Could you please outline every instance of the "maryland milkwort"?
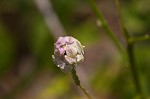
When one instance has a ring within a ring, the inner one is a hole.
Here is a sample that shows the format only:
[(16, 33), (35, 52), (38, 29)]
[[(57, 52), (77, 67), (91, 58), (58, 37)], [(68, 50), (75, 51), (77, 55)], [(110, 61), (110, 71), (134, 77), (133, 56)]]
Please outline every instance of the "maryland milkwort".
[(86, 90), (81, 84), (78, 76), (77, 76), (75, 68), (82, 62), (83, 62), (84, 58), (84, 49), (83, 51), (84, 46), (82, 45), (81, 44), (78, 40), (71, 36), (66, 36), (64, 37), (59, 37), (57, 41), (54, 45), (54, 55), (52, 55), (53, 60), (56, 65), (64, 72), (66, 73), (70, 73), (72, 74), (72, 78), (74, 79), (75, 84), (81, 88), (81, 89), (85, 94), (88, 98), (88, 99), (92, 99), (90, 95)]

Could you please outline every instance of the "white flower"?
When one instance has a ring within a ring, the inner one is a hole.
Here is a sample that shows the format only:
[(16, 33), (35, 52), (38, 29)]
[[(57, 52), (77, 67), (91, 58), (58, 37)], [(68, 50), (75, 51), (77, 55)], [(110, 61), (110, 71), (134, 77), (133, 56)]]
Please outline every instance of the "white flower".
[(54, 55), (52, 55), (52, 57), (55, 63), (62, 71), (67, 73), (71, 71), (73, 67), (73, 65), (79, 65), (82, 61), (83, 63), (84, 58), (83, 53), (84, 55), (83, 47), (85, 46), (82, 46), (80, 42), (76, 39), (70, 36), (65, 36), (67, 37), (59, 37), (57, 41), (54, 45), (55, 49), (54, 47)]

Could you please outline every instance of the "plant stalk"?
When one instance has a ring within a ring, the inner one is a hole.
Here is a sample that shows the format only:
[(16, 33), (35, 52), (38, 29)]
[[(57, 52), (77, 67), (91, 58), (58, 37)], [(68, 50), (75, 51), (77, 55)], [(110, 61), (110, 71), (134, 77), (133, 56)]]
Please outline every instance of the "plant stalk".
[(71, 72), (72, 76), (73, 79), (76, 85), (80, 87), (80, 88), (84, 93), (87, 97), (88, 99), (92, 99), (90, 95), (87, 91), (81, 84), (79, 78), (76, 73), (75, 66), (73, 66), (73, 68)]
[(133, 45), (132, 43), (128, 43), (127, 50), (129, 58), (129, 60), (131, 71), (133, 78), (136, 90), (137, 90), (137, 92), (141, 99), (146, 99), (144, 96), (142, 89), (142, 88), (139, 77), (135, 64), (135, 60), (134, 56)]
[(120, 18), (119, 19), (120, 25), (123, 30), (123, 32), (125, 36), (127, 44), (127, 49), (128, 59), (130, 67), (134, 82), (135, 86), (136, 89), (138, 94), (139, 94), (141, 99), (145, 99), (144, 94), (143, 96), (142, 86), (141, 85), (139, 76), (135, 65), (134, 51), (133, 50), (134, 45), (133, 41), (136, 40), (140, 40), (143, 39), (144, 40), (150, 38), (148, 36), (139, 38), (139, 39), (136, 38), (132, 39), (131, 38), (125, 27), (123, 23), (123, 19), (121, 13), (121, 9), (119, 0), (115, 0), (116, 5), (117, 7), (118, 13)]
[(148, 35), (144, 35), (146, 36), (134, 37), (130, 37), (128, 40), (129, 43), (134, 43), (147, 40), (150, 40), (150, 36)]
[(102, 26), (105, 30), (107, 34), (111, 39), (114, 43), (122, 55), (125, 56), (125, 60), (128, 60), (131, 68), (132, 74), (136, 88), (136, 89), (138, 93), (141, 97), (141, 99), (145, 99), (143, 95), (141, 86), (138, 74), (136, 69), (134, 57), (133, 50), (133, 44), (129, 43), (128, 40), (130, 37), (125, 27), (124, 26), (121, 15), (120, 6), (119, 2), (120, 1), (116, 0), (116, 4), (118, 9), (119, 14), (121, 18), (119, 21), (120, 21), (120, 24), (123, 30), (124, 34), (126, 38), (127, 44), (127, 54), (124, 50), (119, 41), (109, 27), (102, 14), (99, 10), (97, 6), (96, 7), (96, 3), (92, 0), (87, 0), (91, 8), (100, 21), (101, 21), (102, 25)]
[(118, 13), (119, 18), (119, 22), (122, 30), (123, 30), (124, 35), (126, 39), (127, 42), (127, 39), (128, 41), (129, 35), (125, 27), (123, 22), (123, 18), (121, 14), (121, 9), (119, 0), (115, 0), (116, 5)]
[(109, 27), (101, 12), (100, 10), (99, 12), (99, 8), (95, 5), (97, 4), (92, 0), (87, 0), (87, 1), (89, 4), (91, 8), (99, 20), (101, 21), (102, 25), (102, 26), (105, 30), (107, 34), (111, 39), (118, 49), (122, 56), (123, 54), (125, 58), (126, 56), (126, 55), (125, 51), (120, 43), (120, 42)]

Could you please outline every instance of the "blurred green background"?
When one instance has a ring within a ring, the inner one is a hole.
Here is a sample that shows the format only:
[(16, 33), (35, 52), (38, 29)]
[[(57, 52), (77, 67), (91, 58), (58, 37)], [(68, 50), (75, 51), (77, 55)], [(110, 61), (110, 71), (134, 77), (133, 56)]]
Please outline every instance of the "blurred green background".
[[(116, 48), (100, 26), (94, 14), (85, 0), (0, 0), (0, 99), (86, 99), (86, 97), (83, 93), (74, 83), (70, 75), (65, 74), (59, 70), (59, 69), (53, 62), (51, 56), (53, 53), (54, 43), (59, 36), (70, 35), (78, 39), (85, 46), (85, 61), (77, 68), (77, 72), (83, 85), (87, 88), (92, 95), (93, 99), (138, 99), (130, 70), (130, 68), (122, 64), (122, 59)], [(150, 35), (150, 0), (121, 0), (122, 9), (121, 9), (125, 26), (131, 35), (135, 37), (145, 35)], [(146, 96), (150, 98), (150, 41), (143, 41), (135, 44), (134, 49), (135, 58), (136, 64), (143, 90)], [(97, 5), (102, 11), (110, 26), (124, 47), (126, 47), (125, 39), (124, 37), (118, 21), (118, 14), (114, 0), (96, 0)]]

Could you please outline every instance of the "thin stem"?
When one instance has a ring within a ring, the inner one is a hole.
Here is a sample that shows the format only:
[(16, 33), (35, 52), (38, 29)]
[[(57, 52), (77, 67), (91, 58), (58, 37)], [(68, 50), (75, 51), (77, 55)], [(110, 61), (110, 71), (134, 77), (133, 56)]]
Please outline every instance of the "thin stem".
[(134, 58), (135, 60), (134, 55), (133, 51), (134, 53), (133, 48), (133, 44), (132, 43), (128, 43), (127, 52), (128, 52), (129, 60), (131, 71), (133, 78), (136, 89), (138, 94), (140, 95), (141, 99), (146, 99), (144, 96), (142, 89), (142, 88), (139, 77), (135, 64), (135, 61)]
[(97, 6), (96, 7), (96, 3), (92, 0), (87, 0), (91, 8), (99, 20), (101, 21), (102, 25), (102, 26), (105, 30), (107, 34), (111, 39), (118, 49), (122, 55), (126, 56), (126, 54), (123, 48), (120, 43), (120, 42), (116, 37), (112, 31), (109, 27), (102, 14), (99, 10)]
[[(134, 81), (137, 91), (140, 95), (142, 99), (143, 99), (144, 95), (143, 97), (141, 85), (139, 79), (135, 64), (133, 52), (133, 46), (132, 44), (128, 42), (129, 36), (129, 35), (126, 29), (123, 24), (122, 18), (118, 21), (120, 21), (120, 24), (122, 28), (127, 41), (127, 49), (128, 57), (127, 57), (129, 60), (132, 73)], [(120, 53), (126, 57), (126, 55), (121, 45), (118, 40), (109, 27), (107, 23), (103, 17), (101, 13), (93, 0), (87, 0), (93, 11), (101, 22), (102, 24), (102, 26), (105, 30), (108, 35), (112, 40), (120, 52)], [(118, 7), (119, 14), (121, 17), (121, 14), (119, 2), (120, 1), (116, 0), (117, 7)]]
[(130, 37), (128, 40), (129, 43), (133, 43), (141, 41), (150, 40), (150, 36), (148, 35), (144, 35), (146, 36), (134, 37)]
[(80, 87), (80, 88), (84, 93), (87, 97), (88, 99), (92, 99), (90, 95), (87, 91), (81, 84), (79, 78), (76, 73), (75, 66), (73, 66), (72, 73), (71, 71), (72, 77), (76, 85)]
[(119, 22), (125, 36), (126, 40), (128, 40), (129, 36), (129, 35), (123, 23), (123, 18), (121, 14), (121, 9), (119, 0), (115, 0), (116, 5), (117, 7), (119, 18)]
[(126, 38), (127, 44), (127, 48), (128, 60), (130, 65), (131, 71), (133, 78), (134, 82), (137, 92), (140, 96), (141, 99), (145, 99), (144, 95), (143, 94), (142, 87), (140, 83), (140, 79), (135, 65), (135, 62), (133, 47), (134, 46), (132, 42), (135, 40), (147, 39), (146, 38), (148, 39), (150, 37), (145, 36), (147, 37), (136, 38), (132, 39), (134, 38), (131, 39), (130, 35), (129, 37), (129, 34), (126, 29), (123, 23), (123, 20), (121, 14), (121, 9), (119, 0), (115, 0), (118, 11), (118, 13), (120, 17), (119, 19), (121, 27), (122, 27), (124, 34)]
[(82, 85), (80, 84), (79, 86), (81, 90), (85, 93), (88, 98), (88, 99), (92, 99), (90, 95)]

